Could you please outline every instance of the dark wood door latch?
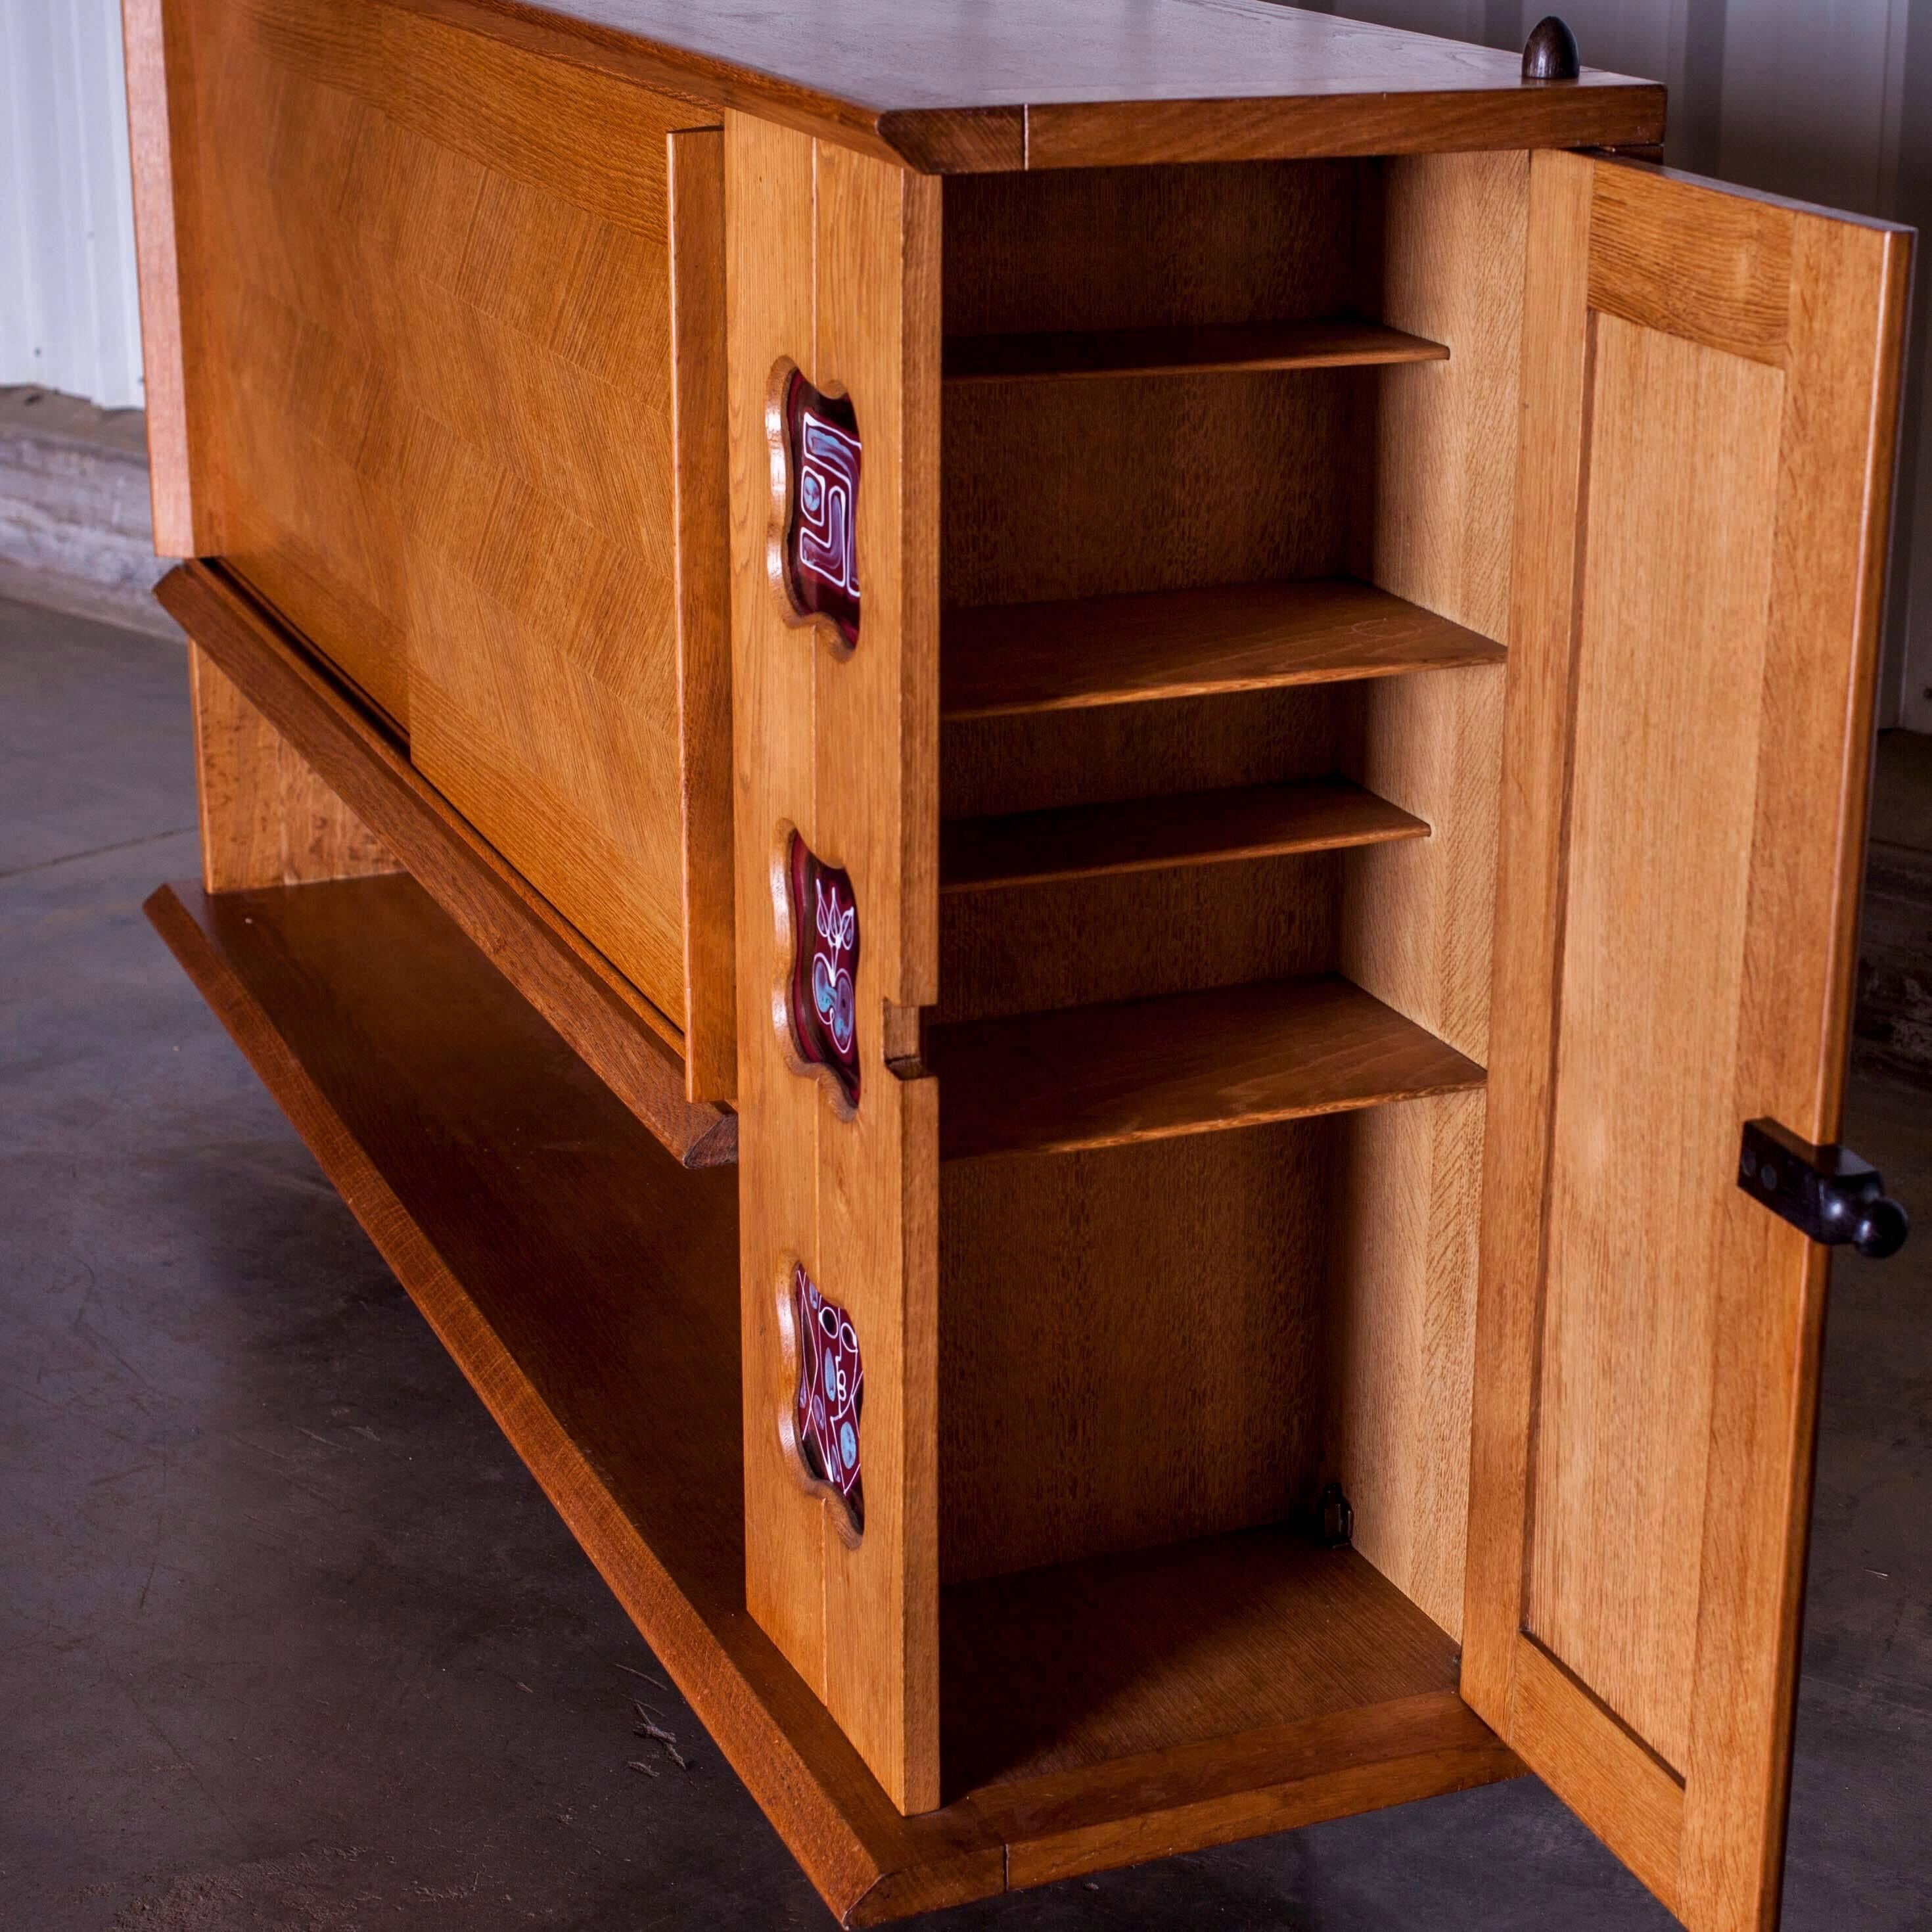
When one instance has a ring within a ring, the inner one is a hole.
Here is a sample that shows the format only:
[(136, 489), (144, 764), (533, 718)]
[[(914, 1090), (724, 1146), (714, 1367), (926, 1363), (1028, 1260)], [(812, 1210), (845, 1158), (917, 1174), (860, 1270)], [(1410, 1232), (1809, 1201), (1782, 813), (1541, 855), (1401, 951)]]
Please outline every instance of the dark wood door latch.
[(1837, 1144), (1815, 1147), (1767, 1118), (1747, 1123), (1743, 1130), (1738, 1186), (1815, 1241), (1832, 1245), (1850, 1244), (1870, 1258), (1885, 1258), (1898, 1252), (1910, 1232), (1910, 1220), (1901, 1204), (1885, 1195), (1882, 1178), (1870, 1163)]

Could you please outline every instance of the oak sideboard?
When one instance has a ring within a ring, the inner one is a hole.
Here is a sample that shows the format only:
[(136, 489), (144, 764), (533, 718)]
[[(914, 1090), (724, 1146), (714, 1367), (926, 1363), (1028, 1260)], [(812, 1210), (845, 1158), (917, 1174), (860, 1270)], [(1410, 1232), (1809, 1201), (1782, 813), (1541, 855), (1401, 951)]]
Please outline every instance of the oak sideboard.
[(149, 902), (155, 921), (838, 1918), (855, 1924), (1536, 1772), (1694, 1932), (1776, 1922), (1828, 1250), (1896, 1246), (1905, 1217), (1838, 1137), (1908, 272), (1906, 232), (1665, 171), (1661, 88), (1584, 68), (1554, 22), (1520, 57), (1250, 1), (124, 0), (158, 549), (184, 561), (159, 592), (190, 637), (204, 874)]

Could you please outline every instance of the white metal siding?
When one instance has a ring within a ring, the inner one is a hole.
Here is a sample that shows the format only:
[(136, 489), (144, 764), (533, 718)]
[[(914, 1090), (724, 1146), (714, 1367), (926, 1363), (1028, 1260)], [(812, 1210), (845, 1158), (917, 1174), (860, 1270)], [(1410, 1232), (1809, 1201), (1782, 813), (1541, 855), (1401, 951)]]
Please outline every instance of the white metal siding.
[(0, 0), (0, 386), (34, 383), (86, 398), (107, 408), (139, 405), (142, 400), (138, 304), (118, 0)]

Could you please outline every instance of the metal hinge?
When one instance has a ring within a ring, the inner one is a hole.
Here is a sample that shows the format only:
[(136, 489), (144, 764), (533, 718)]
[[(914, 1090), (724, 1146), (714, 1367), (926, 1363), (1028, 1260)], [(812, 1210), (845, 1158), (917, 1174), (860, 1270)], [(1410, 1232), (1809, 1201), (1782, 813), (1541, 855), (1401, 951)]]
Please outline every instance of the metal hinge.
[(1766, 1118), (1747, 1123), (1743, 1130), (1738, 1184), (1744, 1191), (1814, 1240), (1831, 1245), (1849, 1244), (1871, 1258), (1884, 1258), (1897, 1252), (1908, 1237), (1911, 1222), (1903, 1206), (1885, 1195), (1882, 1178), (1870, 1163), (1837, 1144), (1816, 1147)]

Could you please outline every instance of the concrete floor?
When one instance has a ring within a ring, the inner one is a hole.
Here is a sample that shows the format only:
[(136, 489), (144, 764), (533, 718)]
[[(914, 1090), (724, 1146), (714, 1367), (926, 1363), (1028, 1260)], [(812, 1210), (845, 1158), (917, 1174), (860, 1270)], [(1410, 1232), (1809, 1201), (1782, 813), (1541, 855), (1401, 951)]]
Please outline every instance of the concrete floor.
[[(188, 722), (178, 649), (20, 606), (0, 606), (0, 1926), (30, 1932), (375, 1928), (811, 1927), (830, 1922), (769, 1826), (676, 1696), (639, 1683), (656, 1664), (138, 909), (152, 884), (195, 869)], [(1897, 1262), (1841, 1264), (1830, 1331), (1785, 1924), (1832, 1932), (1932, 1924), (1932, 1104), (1923, 1090), (1863, 1083), (1855, 1090), (1849, 1133), (1930, 1225)], [(1283, 1928), (1658, 1928), (1672, 1922), (1538, 1783), (1529, 1780), (962, 1910), (926, 1922), (952, 1929), (1209, 1925)], [(692, 1760), (638, 1773), (629, 1699), (641, 1691)]]

